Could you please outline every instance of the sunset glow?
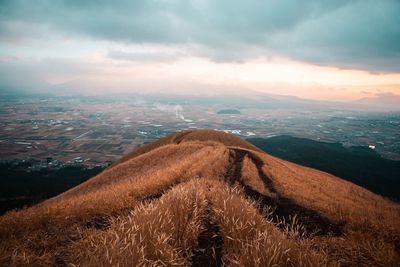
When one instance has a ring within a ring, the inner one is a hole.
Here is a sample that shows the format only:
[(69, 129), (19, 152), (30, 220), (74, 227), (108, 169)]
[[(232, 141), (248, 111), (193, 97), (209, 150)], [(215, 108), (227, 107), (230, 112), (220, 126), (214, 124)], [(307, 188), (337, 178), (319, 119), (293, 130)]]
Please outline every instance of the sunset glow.
[[(188, 4), (178, 1), (168, 1), (143, 3), (89, 4), (68, 4), (45, 1), (29, 12), (23, 1), (9, 1), (2, 6), (6, 11), (0, 18), (0, 69), (2, 90), (43, 91), (57, 93), (111, 94), (115, 92), (136, 92), (147, 93), (156, 92), (178, 94), (215, 94), (226, 93), (245, 94), (252, 91), (314, 99), (345, 101), (391, 94), (400, 95), (400, 65), (398, 44), (400, 40), (399, 17), (395, 10), (400, 9), (397, 1), (359, 1), (323, 3), (312, 1), (299, 7), (289, 2), (277, 4), (267, 1), (263, 4), (251, 1), (245, 5), (239, 1), (215, 3), (211, 1), (198, 1)], [(351, 20), (351, 25), (337, 22)], [(366, 16), (359, 14), (362, 9)]]

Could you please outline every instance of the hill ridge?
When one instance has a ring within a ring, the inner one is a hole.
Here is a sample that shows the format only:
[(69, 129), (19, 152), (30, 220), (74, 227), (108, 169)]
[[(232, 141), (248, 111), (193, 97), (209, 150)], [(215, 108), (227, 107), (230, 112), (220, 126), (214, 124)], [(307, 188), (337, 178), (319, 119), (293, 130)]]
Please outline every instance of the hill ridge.
[(375, 265), (396, 266), (400, 261), (399, 251), (400, 229), (400, 205), (332, 175), (285, 161), (267, 154), (236, 136), (213, 130), (189, 130), (168, 136), (140, 148), (125, 156), (101, 173), (67, 192), (27, 209), (9, 212), (0, 218), (0, 265), (7, 265), (144, 266), (176, 265), (181, 266), (271, 266), (278, 265), (301, 266)]

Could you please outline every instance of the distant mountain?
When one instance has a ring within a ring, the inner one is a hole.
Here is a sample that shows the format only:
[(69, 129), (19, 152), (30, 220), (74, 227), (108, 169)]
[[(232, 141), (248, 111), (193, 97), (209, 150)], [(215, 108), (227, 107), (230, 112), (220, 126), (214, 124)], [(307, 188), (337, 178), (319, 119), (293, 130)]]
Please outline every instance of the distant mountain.
[(233, 135), (211, 130), (189, 130), (166, 137), (142, 147), (123, 157), (101, 173), (64, 193), (27, 209), (7, 213), (0, 217), (0, 266), (339, 266), (396, 266), (400, 261), (399, 249), (400, 239), (400, 205), (333, 175), (283, 160), (265, 153), (253, 145)]
[(400, 161), (396, 161), (385, 159), (373, 150), (366, 147), (351, 147), (347, 148), (338, 143), (332, 143), (320, 142), (308, 139), (289, 136), (276, 136), (267, 139), (261, 138), (254, 138), (248, 139), (249, 142), (270, 154), (295, 163), (314, 168), (331, 173), (384, 196), (400, 201)]
[(388, 111), (400, 111), (400, 95), (398, 95), (390, 93), (383, 93), (385, 94), (380, 94), (376, 96), (372, 97), (363, 98), (353, 102), (353, 103), (362, 108), (373, 108)]
[(229, 114), (227, 115), (241, 114), (240, 110), (236, 109), (223, 109), (221, 110), (220, 110), (216, 113), (219, 114)]
[(344, 102), (306, 99), (294, 96), (270, 94), (249, 90), (239, 92), (235, 91), (231, 92), (214, 92), (213, 94), (205, 92), (195, 94), (185, 93), (175, 93), (169, 89), (169, 93), (153, 92), (140, 93), (136, 91), (125, 93), (118, 93), (108, 94), (105, 85), (105, 89), (94, 94), (89, 90), (91, 84), (76, 86), (77, 81), (69, 81), (71, 82), (50, 86), (51, 85), (42, 86), (43, 90), (39, 91), (29, 90), (12, 89), (7, 90), (0, 88), (0, 96), (5, 99), (13, 98), (36, 97), (78, 97), (84, 99), (97, 99), (105, 101), (125, 101), (130, 100), (134, 103), (138, 101), (144, 101), (151, 104), (158, 103), (172, 105), (198, 105), (211, 106), (220, 105), (225, 109), (257, 108), (262, 109), (281, 109), (304, 110), (312, 111), (315, 110), (323, 111), (332, 110), (355, 111), (400, 111), (400, 95), (388, 94), (384, 94), (374, 97), (360, 99), (356, 101)]

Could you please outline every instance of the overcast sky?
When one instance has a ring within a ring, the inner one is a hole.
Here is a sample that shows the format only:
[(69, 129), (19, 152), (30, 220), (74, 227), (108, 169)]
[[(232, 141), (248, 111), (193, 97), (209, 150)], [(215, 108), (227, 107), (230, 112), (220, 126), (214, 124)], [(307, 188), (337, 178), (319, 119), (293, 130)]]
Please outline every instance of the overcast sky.
[(53, 91), (70, 89), (86, 93), (109, 93), (122, 91), (199, 93), (210, 93), (253, 90), (318, 99), (347, 100), (388, 93), (400, 94), (400, 0), (323, 1), (271, 0), (198, 0), (194, 1), (184, 0), (111, 1), (93, 0), (81, 1), (63, 0), (0, 0), (0, 90), (16, 90), (35, 91), (44, 89)]

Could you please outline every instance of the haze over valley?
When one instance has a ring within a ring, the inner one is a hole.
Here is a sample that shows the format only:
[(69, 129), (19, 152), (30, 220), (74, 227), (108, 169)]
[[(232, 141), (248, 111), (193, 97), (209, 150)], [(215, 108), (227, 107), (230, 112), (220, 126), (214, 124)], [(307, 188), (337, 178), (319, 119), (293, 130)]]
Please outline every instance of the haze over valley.
[(49, 157), (64, 163), (83, 162), (88, 166), (102, 165), (109, 161), (114, 161), (124, 154), (141, 145), (172, 133), (186, 129), (209, 128), (232, 133), (244, 138), (253, 137), (266, 138), (279, 135), (290, 135), (315, 140), (342, 144), (347, 147), (354, 146), (368, 147), (385, 158), (400, 160), (400, 138), (399, 134), (400, 116), (396, 111), (382, 112), (367, 110), (351, 105), (310, 101), (281, 97), (275, 100), (268, 95), (263, 98), (254, 99), (235, 96), (210, 96), (206, 97), (194, 96), (159, 95), (117, 95), (111, 96), (22, 96), (2, 100), (1, 104), (0, 156), (1, 160), (45, 160)]

